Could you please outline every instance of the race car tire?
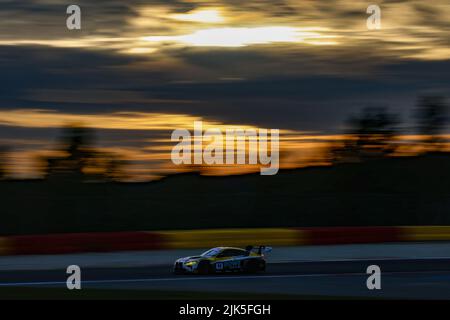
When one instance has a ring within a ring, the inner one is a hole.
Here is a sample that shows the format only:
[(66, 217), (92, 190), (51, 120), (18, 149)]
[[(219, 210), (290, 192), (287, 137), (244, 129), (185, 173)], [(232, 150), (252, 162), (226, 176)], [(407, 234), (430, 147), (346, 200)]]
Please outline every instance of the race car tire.
[(260, 260), (262, 261), (259, 261), (258, 266), (259, 266), (258, 270), (261, 272), (264, 272), (266, 269), (266, 262), (264, 260)]
[(199, 266), (198, 264), (197, 270), (198, 274), (203, 274), (201, 275), (209, 274), (211, 272), (210, 263), (207, 261), (200, 261)]
[(257, 273), (259, 270), (259, 261), (258, 261), (254, 259), (250, 259), (252, 260), (248, 260), (244, 261), (242, 269), (243, 269), (243, 272), (248, 273)]

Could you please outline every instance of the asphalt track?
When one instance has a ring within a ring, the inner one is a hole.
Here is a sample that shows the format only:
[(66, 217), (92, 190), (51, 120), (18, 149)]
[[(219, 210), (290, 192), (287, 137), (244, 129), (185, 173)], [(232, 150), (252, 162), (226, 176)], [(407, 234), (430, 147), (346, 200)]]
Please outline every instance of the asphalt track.
[[(120, 290), (127, 289), (222, 292), (303, 295), (309, 295), (335, 297), (418, 299), (450, 299), (450, 258), (434, 259), (386, 259), (350, 261), (302, 262), (269, 264), (266, 273), (256, 275), (238, 274), (210, 275), (206, 276), (184, 275), (178, 276), (171, 274), (171, 266), (146, 267), (90, 268), (82, 270), (82, 289), (87, 291), (91, 288)], [(0, 271), (0, 287), (4, 288), (13, 287), (56, 287), (65, 288), (67, 275), (65, 268), (56, 270), (24, 271)], [(366, 270), (369, 265), (378, 265), (382, 270), (381, 285), (381, 290), (368, 290), (366, 284), (367, 277)]]

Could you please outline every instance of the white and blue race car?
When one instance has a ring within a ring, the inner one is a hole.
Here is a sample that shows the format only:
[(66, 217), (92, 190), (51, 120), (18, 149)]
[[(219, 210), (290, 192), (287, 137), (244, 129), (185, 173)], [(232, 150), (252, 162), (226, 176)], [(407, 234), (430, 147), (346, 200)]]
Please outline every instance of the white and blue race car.
[(265, 271), (266, 265), (265, 254), (271, 251), (272, 247), (260, 246), (248, 246), (244, 249), (231, 247), (218, 247), (210, 249), (198, 256), (185, 257), (177, 260), (174, 265), (174, 274), (184, 274), (188, 273), (197, 274), (206, 274), (230, 272), (235, 272), (256, 273)]

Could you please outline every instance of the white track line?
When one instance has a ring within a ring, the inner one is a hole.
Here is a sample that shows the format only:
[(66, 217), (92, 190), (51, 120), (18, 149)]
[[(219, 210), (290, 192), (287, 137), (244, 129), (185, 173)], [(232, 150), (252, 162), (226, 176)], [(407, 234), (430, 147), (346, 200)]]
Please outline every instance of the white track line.
[(351, 261), (355, 262), (378, 261), (393, 261), (416, 260), (449, 260), (450, 256), (444, 256), (440, 257), (396, 257), (366, 258), (357, 258), (359, 259), (351, 258), (332, 259), (314, 260), (283, 260), (273, 261), (267, 260), (272, 264), (280, 264), (301, 263), (311, 263), (318, 262), (316, 263), (331, 262), (347, 262)]
[[(347, 276), (368, 275), (365, 273), (361, 272), (359, 273), (338, 273), (316, 274), (305, 274), (283, 275), (272, 275), (250, 276), (225, 276), (203, 277), (199, 277), (167, 278), (153, 278), (131, 279), (122, 279), (100, 280), (86, 280), (82, 281), (82, 284), (93, 284), (124, 283), (147, 282), (181, 281), (217, 280), (240, 279), (258, 279), (291, 278), (298, 278), (334, 276)], [(0, 287), (28, 286), (51, 285), (66, 285), (66, 282), (62, 281), (50, 281), (46, 282), (26, 282), (4, 283), (0, 283)], [(384, 272), (383, 274), (393, 275), (394, 274), (415, 274), (444, 273), (448, 271), (407, 271), (403, 272)]]

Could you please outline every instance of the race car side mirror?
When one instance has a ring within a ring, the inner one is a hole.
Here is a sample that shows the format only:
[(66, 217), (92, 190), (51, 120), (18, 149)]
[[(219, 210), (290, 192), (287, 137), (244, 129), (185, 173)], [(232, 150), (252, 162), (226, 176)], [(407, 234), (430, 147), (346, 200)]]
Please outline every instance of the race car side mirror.
[(265, 247), (264, 246), (263, 253), (270, 253), (272, 251), (272, 247)]

